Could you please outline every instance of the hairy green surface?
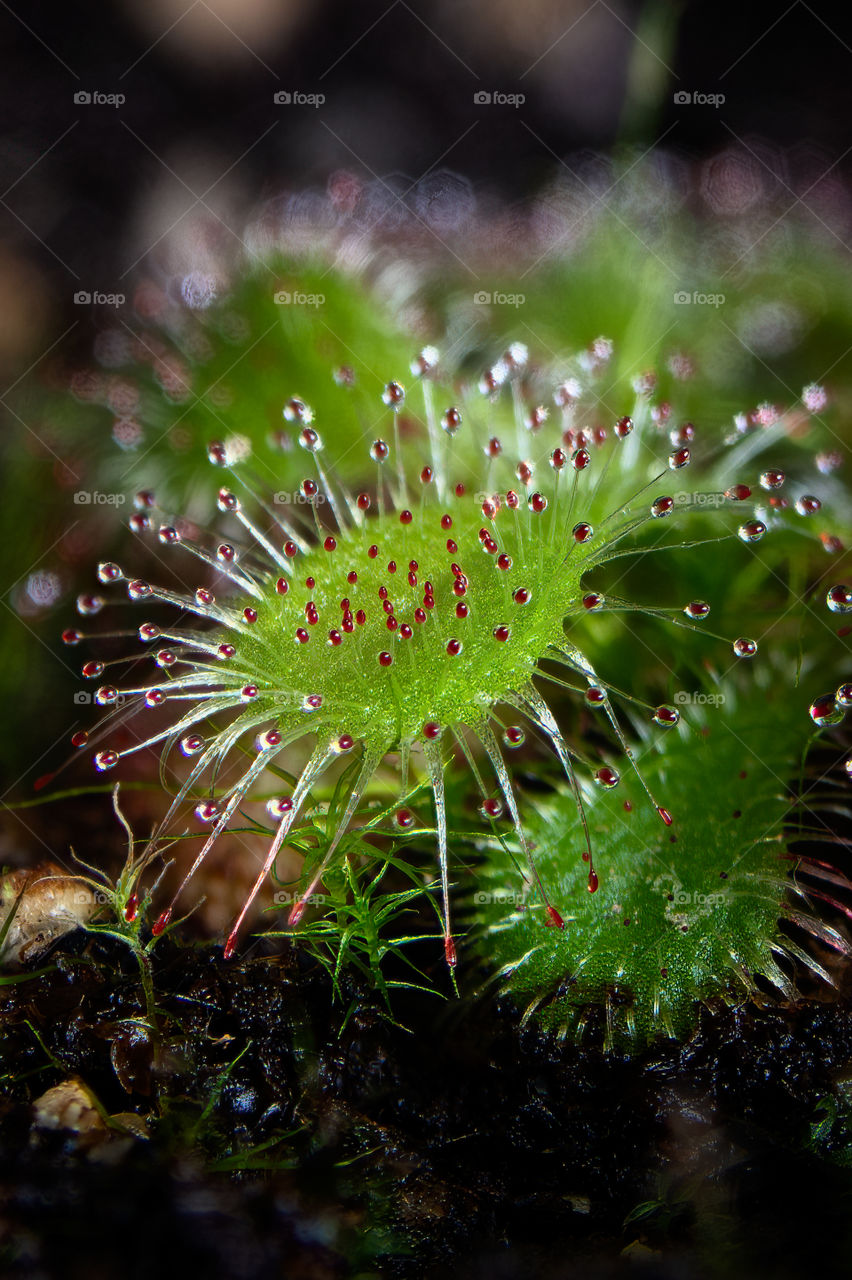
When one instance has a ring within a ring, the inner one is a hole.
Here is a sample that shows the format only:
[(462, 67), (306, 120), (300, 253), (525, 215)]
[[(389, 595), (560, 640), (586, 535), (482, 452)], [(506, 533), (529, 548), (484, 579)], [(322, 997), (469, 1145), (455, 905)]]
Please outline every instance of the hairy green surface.
[(566, 922), (564, 931), (543, 929), (541, 907), (519, 905), (515, 872), (508, 854), (490, 855), (474, 898), (474, 912), (483, 928), (476, 945), (501, 972), (503, 985), (529, 1015), (560, 1035), (582, 1036), (592, 1005), (606, 1010), (604, 1038), (607, 1045), (635, 1046), (656, 1036), (683, 1036), (696, 1024), (695, 1003), (715, 997), (739, 1001), (755, 992), (758, 975), (787, 996), (793, 992), (789, 961), (796, 958), (827, 979), (828, 973), (780, 923), (788, 920), (847, 956), (850, 947), (838, 931), (814, 917), (801, 874), (815, 874), (807, 859), (797, 865), (785, 852), (793, 835), (789, 784), (797, 778), (808, 736), (802, 697), (772, 698), (759, 686), (744, 694), (730, 679), (703, 696), (709, 701), (686, 710), (681, 729), (672, 730), (636, 754), (644, 776), (662, 797), (674, 820), (671, 831), (663, 830), (636, 777), (626, 771), (618, 786), (585, 795), (599, 887), (588, 892), (589, 869), (582, 859), (582, 834), (573, 798), (566, 792), (538, 802), (527, 823), (539, 871)]

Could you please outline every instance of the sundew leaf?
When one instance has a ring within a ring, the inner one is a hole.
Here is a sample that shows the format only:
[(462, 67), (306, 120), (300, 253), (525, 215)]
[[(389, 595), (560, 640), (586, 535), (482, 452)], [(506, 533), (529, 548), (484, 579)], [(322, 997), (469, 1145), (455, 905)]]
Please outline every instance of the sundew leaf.
[[(825, 922), (820, 908), (826, 899), (843, 909), (845, 878), (804, 856), (791, 857), (788, 843), (802, 834), (792, 794), (812, 731), (805, 700), (786, 689), (775, 697), (759, 686), (745, 692), (730, 679), (707, 691), (690, 695), (681, 726), (636, 753), (643, 777), (664, 799), (674, 821), (663, 831), (637, 777), (627, 770), (614, 787), (584, 788), (585, 808), (596, 854), (594, 871), (583, 860), (583, 838), (573, 797), (566, 790), (533, 804), (527, 827), (541, 876), (564, 919), (565, 930), (541, 929), (543, 908), (519, 899), (516, 876), (507, 855), (490, 850), (472, 902), (479, 927), (474, 944), (525, 1015), (560, 1036), (580, 1038), (594, 1021), (607, 1047), (634, 1048), (658, 1036), (682, 1037), (696, 1025), (698, 1003), (716, 997), (737, 1002), (754, 994), (762, 977), (765, 990), (789, 997), (795, 994), (793, 960), (830, 982), (830, 954), (851, 955), (847, 932)], [(804, 830), (827, 835), (826, 821), (815, 804)], [(822, 955), (795, 940), (804, 934), (823, 946)]]

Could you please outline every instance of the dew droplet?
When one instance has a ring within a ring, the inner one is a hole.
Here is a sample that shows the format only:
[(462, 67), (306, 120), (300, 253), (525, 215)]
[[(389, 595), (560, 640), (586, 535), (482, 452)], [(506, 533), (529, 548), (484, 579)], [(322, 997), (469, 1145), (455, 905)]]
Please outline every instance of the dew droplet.
[(595, 772), (595, 779), (600, 785), (606, 789), (611, 789), (615, 787), (620, 780), (620, 776), (617, 771), (608, 766), (603, 766)]
[(432, 345), (427, 345), (410, 361), (410, 369), (413, 376), (418, 377), (424, 377), (434, 371), (440, 358), (438, 349)]
[(115, 704), (118, 699), (118, 689), (114, 686), (106, 685), (98, 688), (95, 693), (94, 698), (95, 705), (104, 706)]
[(703, 601), (691, 601), (684, 607), (683, 611), (686, 616), (694, 620), (703, 620), (709, 615), (710, 609), (710, 605)]
[(759, 481), (761, 487), (766, 490), (774, 490), (780, 488), (784, 483), (786, 478), (785, 473), (779, 470), (770, 469), (760, 474)]
[(518, 726), (509, 726), (505, 730), (502, 736), (503, 744), (510, 749), (518, 749), (525, 743), (525, 734), (522, 728)]
[(204, 738), (197, 734), (189, 734), (182, 738), (180, 742), (180, 751), (186, 757), (190, 757), (198, 754), (204, 749), (205, 743)]
[(653, 714), (653, 721), (664, 728), (670, 728), (676, 726), (679, 722), (680, 718), (680, 714), (678, 710), (672, 707), (665, 705), (658, 706)]
[(104, 584), (120, 581), (124, 576), (120, 566), (113, 562), (100, 562), (97, 567), (97, 576), (99, 581)]
[(323, 441), (319, 434), (311, 427), (305, 427), (299, 434), (299, 444), (307, 451), (311, 453), (317, 453), (323, 450)]
[(77, 597), (76, 606), (78, 613), (82, 616), (95, 616), (102, 610), (105, 604), (104, 598), (100, 596), (87, 593), (83, 593)]
[(94, 757), (94, 765), (98, 772), (104, 772), (114, 767), (119, 762), (119, 756), (117, 752), (113, 750), (108, 749), (98, 752)]
[(757, 653), (758, 645), (754, 640), (744, 637), (736, 639), (733, 643), (732, 649), (735, 656), (739, 658), (752, 658)]
[(803, 495), (796, 499), (794, 506), (797, 513), (802, 516), (811, 516), (820, 510), (822, 505), (821, 501), (816, 497), (812, 495)]
[(299, 397), (293, 396), (286, 403), (283, 408), (282, 414), (286, 421), (293, 421), (308, 424), (313, 420), (313, 410)]
[(826, 602), (830, 611), (840, 614), (845, 614), (852, 611), (852, 589), (845, 585), (839, 584), (830, 588), (827, 593)]
[[(370, 455), (377, 463), (384, 463), (389, 456), (390, 451), (387, 443), (382, 440), (375, 440), (370, 449)], [(367, 499), (366, 505), (369, 506), (369, 499), (367, 495), (359, 495), (358, 504), (361, 509), (366, 509), (362, 504), (362, 497)]]
[(681, 469), (689, 464), (691, 457), (690, 449), (683, 447), (672, 452), (669, 456), (668, 461), (668, 465), (671, 470)]
[(650, 510), (652, 517), (658, 518), (670, 515), (674, 507), (674, 501), (672, 497), (668, 496), (660, 496), (652, 504)]
[(240, 510), (240, 503), (238, 497), (230, 490), (226, 488), (221, 488), (218, 493), (217, 498), (217, 507), (222, 512), (234, 512)]
[(400, 808), (394, 815), (394, 825), (401, 830), (408, 830), (415, 824), (415, 815), (409, 808)]
[(198, 821), (205, 824), (213, 823), (218, 817), (220, 813), (220, 805), (214, 800), (207, 799), (198, 803), (195, 808), (195, 816)]
[(590, 540), (593, 536), (594, 531), (591, 525), (585, 522), (580, 522), (573, 527), (572, 534), (575, 541), (582, 544)]
[(479, 807), (479, 812), (482, 817), (493, 820), (499, 818), (502, 814), (503, 810), (503, 806), (500, 800), (495, 798), (486, 798)]
[(401, 383), (394, 381), (390, 381), (386, 385), (382, 393), (382, 399), (385, 404), (397, 412), (402, 408), (405, 400), (405, 389)]
[(267, 813), (272, 819), (279, 820), (292, 810), (292, 800), (288, 797), (276, 797), (269, 800), (266, 805)]
[(809, 714), (816, 725), (820, 728), (840, 724), (845, 716), (845, 709), (837, 704), (833, 694), (825, 694), (815, 700), (809, 707)]
[(746, 543), (754, 543), (760, 541), (766, 532), (766, 526), (760, 520), (754, 520), (743, 523), (738, 529), (738, 536), (740, 540)]
[(462, 423), (462, 416), (460, 411), (456, 406), (451, 406), (445, 410), (441, 418), (441, 427), (450, 437), (454, 436), (458, 431)]

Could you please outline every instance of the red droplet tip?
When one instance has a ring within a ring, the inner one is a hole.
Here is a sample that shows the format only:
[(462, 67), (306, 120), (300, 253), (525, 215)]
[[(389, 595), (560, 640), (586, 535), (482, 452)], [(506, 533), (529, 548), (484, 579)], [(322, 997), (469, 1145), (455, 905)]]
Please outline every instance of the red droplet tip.
[(457, 955), (454, 941), (451, 936), (446, 936), (444, 940), (444, 946), (446, 963), (450, 968), (454, 968), (457, 962)]
[(161, 914), (152, 926), (152, 933), (155, 937), (160, 936), (168, 925), (170, 921), (173, 909), (169, 908)]
[(296, 926), (300, 921), (304, 913), (307, 904), (302, 900), (298, 900), (291, 909), (288, 919), (288, 925), (292, 927)]
[(237, 941), (236, 934), (234, 931), (228, 938), (225, 945), (223, 954), (226, 961), (231, 960), (236, 952), (237, 946)]
[(40, 776), (33, 782), (33, 789), (37, 791), (41, 790), (51, 782), (56, 775), (56, 771), (51, 771)]
[(671, 826), (673, 821), (671, 814), (665, 809), (661, 807), (658, 807), (658, 812), (662, 820), (666, 826)]
[(558, 912), (553, 906), (548, 904), (546, 908), (546, 920), (545, 922), (548, 927), (557, 927), (564, 930), (564, 921)]

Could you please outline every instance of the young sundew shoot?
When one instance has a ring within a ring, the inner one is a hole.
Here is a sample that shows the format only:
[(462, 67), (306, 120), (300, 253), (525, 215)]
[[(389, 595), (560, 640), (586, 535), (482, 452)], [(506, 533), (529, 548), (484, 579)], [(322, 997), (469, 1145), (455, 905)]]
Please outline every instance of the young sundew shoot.
[[(158, 586), (106, 561), (97, 570), (102, 585), (123, 583), (131, 602), (174, 606), (180, 616), (173, 626), (143, 619), (135, 634), (150, 649), (156, 675), (149, 681), (99, 684), (93, 700), (107, 712), (95, 734), (75, 733), (74, 747), (96, 746), (95, 768), (109, 772), (126, 757), (157, 746), (165, 759), (176, 749), (192, 764), (150, 843), (153, 850), (173, 829), (185, 801), (198, 799), (195, 818), (212, 829), (180, 885), (189, 882), (269, 766), (299, 746), (304, 758), (294, 786), (266, 806), (277, 825), (258, 875), (226, 942), (226, 956), (234, 955), (239, 928), (316, 783), (332, 764), (356, 752), (360, 761), (349, 802), (289, 920), (298, 923), (378, 767), (390, 753), (399, 758), (399, 795), (405, 795), (414, 752), (430, 783), (434, 805), (446, 961), (457, 962), (449, 909), (450, 873), (444, 771), (451, 751), (462, 752), (480, 791), (484, 830), (507, 813), (524, 861), (527, 890), (543, 901), (545, 924), (562, 929), (563, 918), (541, 881), (525, 833), (506, 756), (525, 740), (524, 722), (551, 743), (564, 771), (581, 823), (588, 889), (598, 883), (576, 768), (580, 753), (566, 739), (535, 678), (578, 689), (587, 706), (608, 722), (661, 825), (673, 822), (662, 798), (640, 779), (615, 713), (612, 691), (578, 643), (578, 621), (609, 612), (637, 611), (706, 633), (707, 602), (679, 601), (663, 611), (604, 594), (584, 583), (592, 570), (637, 551), (636, 534), (686, 516), (671, 479), (691, 462), (693, 425), (670, 426), (663, 461), (648, 471), (661, 431), (641, 391), (636, 422), (625, 415), (608, 427), (583, 428), (581, 383), (557, 386), (553, 418), (528, 400), (523, 377), (527, 349), (516, 343), (481, 380), (478, 405), (470, 415), (436, 375), (438, 353), (427, 347), (412, 363), (427, 426), (419, 438), (398, 425), (407, 394), (401, 381), (388, 381), (376, 410), (385, 426), (332, 465), (310, 406), (295, 394), (282, 407), (304, 453), (305, 474), (298, 493), (265, 502), (247, 464), (219, 441), (209, 445), (209, 460), (228, 475), (217, 501), (233, 532), (204, 539), (187, 522), (159, 510), (152, 492), (139, 493), (130, 528), (173, 552), (179, 579), (198, 572), (188, 591)], [(729, 488), (721, 506), (734, 508), (733, 525), (713, 506), (714, 537), (757, 542), (766, 526), (748, 507), (752, 489), (742, 482)], [(502, 387), (511, 387), (517, 430), (502, 440), (489, 429), (489, 416)], [(370, 453), (376, 485), (350, 490), (344, 472)], [(456, 442), (481, 465), (479, 484), (464, 483), (455, 476)], [(753, 659), (758, 644), (746, 634), (723, 641), (734, 658)], [(217, 785), (224, 763), (248, 750), (251, 759), (234, 781)], [(101, 682), (114, 662), (92, 659), (83, 665), (83, 676)], [(652, 715), (661, 730), (678, 723), (677, 709), (661, 706)], [(99, 612), (105, 597), (87, 594), (77, 604), (83, 615)], [(618, 780), (608, 764), (595, 775), (604, 789)], [(156, 921), (155, 933), (166, 928), (175, 902)], [(72, 646), (84, 637), (75, 627), (63, 635)], [(511, 708), (513, 724), (496, 715), (497, 707)], [(479, 762), (487, 760), (492, 780), (486, 783)]]

